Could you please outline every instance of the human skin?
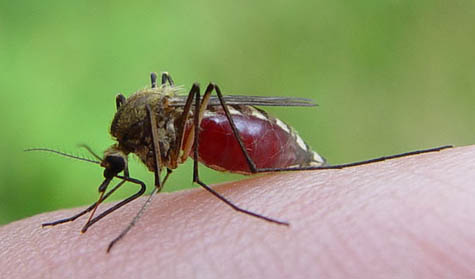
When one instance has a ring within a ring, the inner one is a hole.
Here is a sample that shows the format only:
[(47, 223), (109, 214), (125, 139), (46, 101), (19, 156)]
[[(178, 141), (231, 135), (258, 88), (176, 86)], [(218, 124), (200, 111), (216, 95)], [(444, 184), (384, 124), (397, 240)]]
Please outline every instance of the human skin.
[(1, 277), (8, 278), (341, 278), (475, 278), (475, 146), (467, 146), (338, 170), (305, 171), (263, 175), (212, 187), (241, 207), (290, 223), (289, 227), (270, 223), (235, 211), (201, 188), (157, 195), (135, 227), (107, 254), (106, 247), (127, 225), (142, 205), (145, 197), (133, 202), (95, 224), (84, 234), (79, 233), (86, 220), (84, 216), (74, 222), (43, 229), (39, 224), (71, 216), (78, 212), (79, 208), (45, 213), (0, 227), (1, 254), (0, 259)]

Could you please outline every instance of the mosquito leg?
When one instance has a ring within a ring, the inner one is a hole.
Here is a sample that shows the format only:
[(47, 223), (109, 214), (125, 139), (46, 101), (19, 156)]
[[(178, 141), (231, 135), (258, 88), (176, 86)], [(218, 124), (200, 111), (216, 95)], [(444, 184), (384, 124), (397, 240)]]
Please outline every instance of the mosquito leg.
[(327, 167), (329, 168), (338, 169), (350, 167), (378, 162), (397, 158), (416, 155), (426, 153), (435, 152), (454, 147), (451, 145), (445, 145), (447, 146), (442, 146), (434, 148), (425, 149), (402, 153), (388, 156), (384, 156), (377, 158), (362, 161), (344, 164), (329, 166)]
[(151, 86), (152, 88), (156, 88), (157, 86), (157, 74), (154, 72), (152, 72), (151, 75)]
[(192, 104), (195, 93), (199, 88), (198, 84), (194, 83), (189, 93), (178, 124), (175, 142), (176, 145), (170, 155), (171, 157), (171, 161), (175, 165), (177, 165), (179, 156), (182, 149), (184, 150), (182, 158), (180, 158), (180, 162), (184, 162), (188, 156), (188, 154), (191, 149), (191, 142), (188, 142), (191, 137), (192, 137), (191, 130), (186, 143), (183, 142), (184, 138), (184, 133), (189, 114), (190, 114)]
[(167, 72), (163, 72), (162, 75), (162, 85), (166, 83), (168, 80), (168, 82), (170, 86), (174, 86), (175, 85), (173, 79), (172, 79), (170, 74)]
[[(173, 80), (169, 74), (168, 72), (163, 72), (161, 78), (161, 84), (164, 85), (168, 80), (168, 82), (170, 86), (174, 86), (175, 85)], [(153, 72), (151, 74), (151, 82), (152, 88), (156, 88), (157, 86), (157, 74)]]
[(160, 191), (162, 186), (160, 180), (161, 167), (162, 165), (161, 158), (161, 154), (160, 150), (157, 123), (155, 116), (149, 104), (147, 104), (146, 107), (147, 115), (149, 120), (152, 136), (153, 155), (155, 162), (154, 170), (155, 186)]
[(140, 180), (128, 177), (122, 176), (117, 175), (116, 177), (133, 183), (136, 184), (140, 185), (140, 190), (133, 195), (125, 199), (111, 207), (92, 219), (92, 220), (85, 225), (81, 231), (83, 233), (92, 225), (104, 217), (123, 206), (128, 203), (134, 200), (140, 196), (144, 193), (146, 188), (145, 184), (141, 181)]
[[(140, 218), (145, 210), (148, 206), (151, 203), (152, 199), (159, 190), (159, 188), (155, 187), (150, 195), (145, 202), (142, 207), (133, 219), (125, 229), (114, 239), (110, 242), (108, 247), (107, 249), (107, 253), (109, 253), (112, 248), (115, 244), (116, 243), (125, 236), (136, 223)], [(167, 168), (167, 174), (166, 174), (162, 184), (163, 186), (172, 172), (172, 170)]]
[[(199, 137), (200, 117), (200, 113), (194, 113), (194, 128), (195, 132), (194, 143), (194, 153), (193, 178), (193, 182), (197, 183), (209, 192), (235, 210), (246, 214), (255, 217), (274, 223), (282, 225), (289, 225), (289, 223), (270, 218), (247, 210), (241, 208), (237, 206), (207, 185), (199, 179), (198, 160)], [(198, 89), (195, 94), (195, 112), (204, 110), (206, 107), (200, 105), (200, 94)], [(211, 93), (214, 88), (218, 88), (214, 84), (210, 84), (207, 89), (205, 95)]]
[[(186, 137), (186, 142), (183, 142), (183, 138), (181, 141), (180, 148), (176, 151), (183, 149), (183, 154), (180, 158), (180, 162), (184, 162), (188, 157), (192, 148), (194, 142), (195, 134), (195, 130), (191, 128), (190, 129), (187, 139)], [(211, 94), (214, 89), (214, 85), (210, 83), (207, 88), (203, 97), (200, 104), (198, 112), (195, 113), (198, 114), (198, 123), (200, 123), (207, 108), (211, 95)], [(195, 83), (190, 91), (189, 95), (187, 99), (187, 105), (190, 101), (190, 106), (195, 92), (199, 92), (199, 85)], [(182, 117), (186, 120), (187, 115)], [(183, 129), (185, 126), (183, 124)]]
[(161, 191), (162, 187), (169, 176), (173, 171), (167, 167), (167, 173), (162, 184), (160, 180), (161, 166), (162, 166), (160, 149), (158, 132), (157, 123), (155, 116), (151, 107), (147, 104), (146, 106), (147, 116), (149, 120), (152, 136), (153, 155), (155, 160), (154, 172), (155, 182), (155, 187), (151, 194), (143, 205), (142, 207), (129, 224), (117, 237), (110, 242), (106, 252), (109, 252), (114, 245), (128, 233), (140, 218), (145, 210), (147, 208), (155, 194)]
[(243, 142), (241, 138), (238, 130), (233, 120), (230, 112), (226, 105), (222, 94), (219, 87), (217, 85), (213, 84), (212, 84), (215, 89), (216, 92), (221, 105), (224, 111), (232, 130), (235, 138), (238, 142), (241, 150), (242, 151), (251, 172), (252, 173), (257, 173), (258, 171), (256, 166), (254, 162), (248, 153)]
[(197, 183), (205, 189), (211, 193), (219, 199), (231, 207), (235, 210), (249, 215), (255, 217), (274, 223), (281, 225), (285, 225), (287, 226), (291, 225), (288, 222), (282, 221), (277, 220), (272, 218), (261, 215), (245, 209), (243, 209), (237, 206), (217, 192), (210, 187), (208, 186), (197, 178), (195, 181)]
[[(164, 85), (168, 80), (168, 82), (170, 86), (174, 86), (175, 85), (173, 80), (169, 74), (168, 72), (163, 72), (161, 76), (161, 84)], [(157, 86), (157, 74), (153, 72), (151, 74), (151, 82), (152, 88), (156, 88)]]
[[(42, 224), (42, 227), (50, 226), (54, 226), (60, 224), (74, 221), (75, 220), (85, 214), (91, 211), (97, 206), (97, 201), (90, 206), (84, 210), (73, 216), (68, 218), (62, 219), (52, 222)], [(108, 192), (106, 193), (102, 199), (102, 201), (106, 200), (111, 194), (126, 182), (126, 180), (123, 180), (119, 183), (113, 188)]]
[(454, 147), (451, 145), (445, 145), (447, 146), (442, 146), (434, 148), (419, 150), (403, 153), (388, 156), (384, 156), (377, 158), (361, 161), (350, 163), (337, 165), (317, 166), (298, 167), (284, 168), (266, 168), (258, 169), (258, 172), (268, 172), (291, 171), (315, 170), (334, 169), (340, 169), (352, 167), (362, 165), (374, 163), (397, 158), (411, 156), (426, 153), (435, 152)]

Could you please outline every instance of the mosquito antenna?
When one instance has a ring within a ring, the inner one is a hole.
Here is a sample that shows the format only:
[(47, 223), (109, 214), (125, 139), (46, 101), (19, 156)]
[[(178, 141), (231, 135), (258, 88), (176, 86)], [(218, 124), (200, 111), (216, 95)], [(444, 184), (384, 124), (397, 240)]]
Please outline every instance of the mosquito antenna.
[(100, 161), (104, 160), (94, 152), (90, 147), (85, 144), (79, 144), (79, 148), (80, 147), (84, 148), (97, 159)]
[(57, 154), (63, 156), (79, 160), (97, 164), (100, 164), (100, 161), (97, 161), (81, 157), (73, 155), (55, 150), (46, 148), (30, 148), (24, 150), (25, 152), (38, 151), (49, 152)]

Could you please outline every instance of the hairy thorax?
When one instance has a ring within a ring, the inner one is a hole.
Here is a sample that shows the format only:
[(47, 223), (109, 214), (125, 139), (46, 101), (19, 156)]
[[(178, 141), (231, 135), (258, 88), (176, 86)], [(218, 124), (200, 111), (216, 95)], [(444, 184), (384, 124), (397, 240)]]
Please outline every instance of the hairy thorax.
[(113, 119), (110, 130), (111, 135), (117, 140), (118, 144), (115, 148), (119, 149), (126, 154), (135, 153), (152, 172), (155, 168), (155, 160), (153, 152), (152, 133), (149, 119), (147, 115), (146, 105), (149, 105), (157, 122), (152, 124), (157, 127), (158, 135), (158, 140), (162, 165), (172, 169), (176, 168), (177, 161), (171, 157), (172, 151), (177, 149), (179, 144), (176, 141), (177, 125), (183, 110), (180, 108), (169, 106), (169, 101), (177, 92), (176, 87), (164, 86), (156, 88), (146, 89), (137, 92), (128, 98), (125, 103), (120, 106)]

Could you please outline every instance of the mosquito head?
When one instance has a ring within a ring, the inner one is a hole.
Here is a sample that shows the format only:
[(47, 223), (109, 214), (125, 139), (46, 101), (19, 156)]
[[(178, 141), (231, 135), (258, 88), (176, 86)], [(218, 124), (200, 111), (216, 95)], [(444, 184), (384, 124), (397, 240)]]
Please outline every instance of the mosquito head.
[(108, 149), (104, 152), (104, 156), (101, 162), (101, 166), (105, 168), (104, 172), (104, 176), (107, 180), (112, 178), (121, 172), (127, 169), (127, 156), (125, 153), (118, 149), (115, 144)]

